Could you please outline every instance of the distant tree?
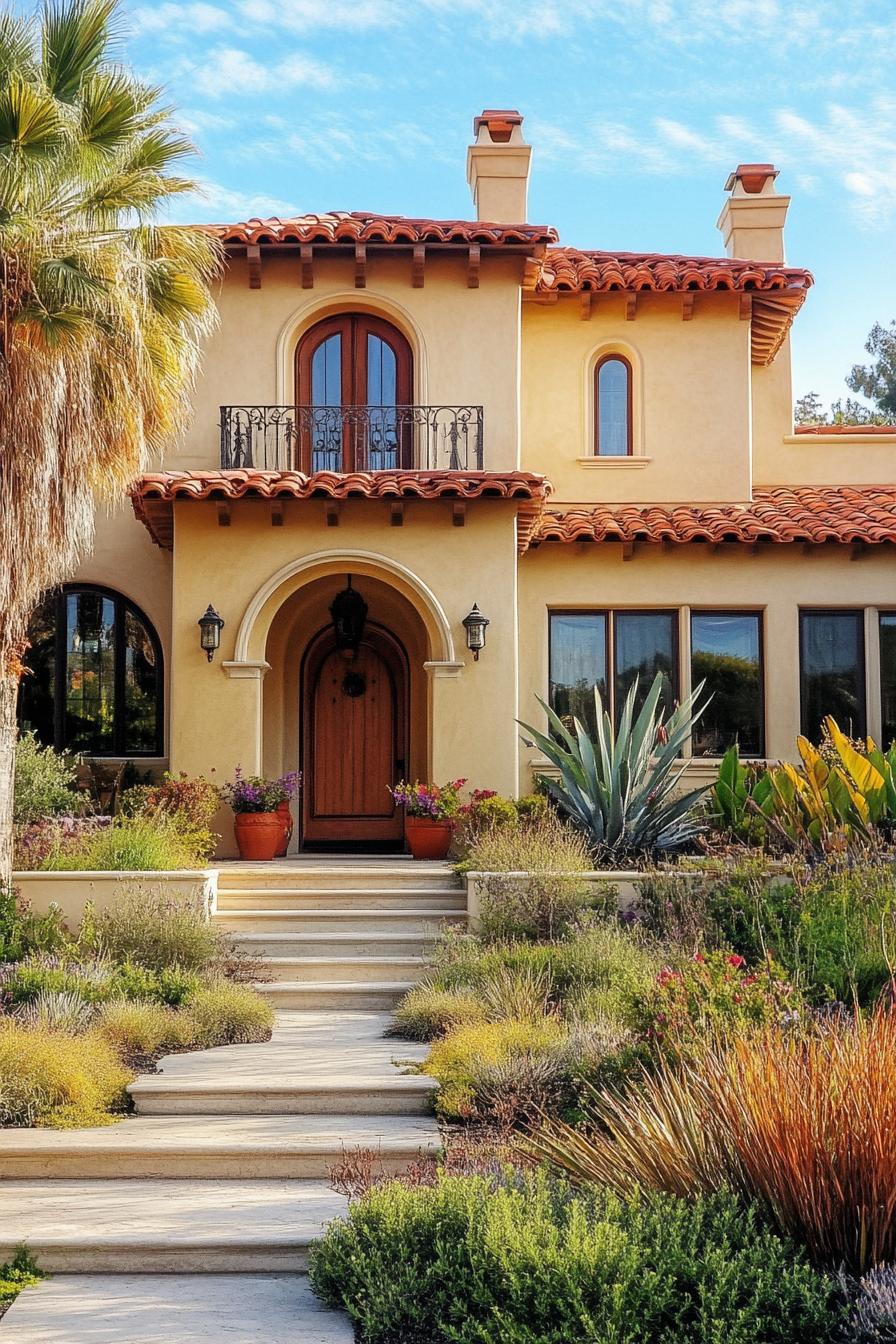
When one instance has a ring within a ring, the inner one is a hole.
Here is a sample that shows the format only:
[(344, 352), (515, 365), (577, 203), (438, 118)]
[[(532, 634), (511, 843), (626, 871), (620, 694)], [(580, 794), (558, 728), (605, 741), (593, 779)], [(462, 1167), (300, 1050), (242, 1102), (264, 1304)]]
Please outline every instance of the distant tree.
[(887, 328), (876, 322), (865, 345), (865, 350), (874, 357), (875, 362), (866, 366), (856, 364), (845, 381), (851, 391), (859, 393), (874, 403), (879, 411), (890, 418), (896, 418), (896, 319)]
[(799, 398), (794, 405), (794, 420), (797, 425), (896, 425), (896, 321), (892, 321), (887, 328), (876, 322), (865, 345), (866, 351), (874, 357), (875, 362), (867, 366), (855, 365), (845, 381), (850, 390), (868, 398), (874, 405), (870, 406), (853, 398), (839, 399), (826, 410), (818, 394), (812, 391)]

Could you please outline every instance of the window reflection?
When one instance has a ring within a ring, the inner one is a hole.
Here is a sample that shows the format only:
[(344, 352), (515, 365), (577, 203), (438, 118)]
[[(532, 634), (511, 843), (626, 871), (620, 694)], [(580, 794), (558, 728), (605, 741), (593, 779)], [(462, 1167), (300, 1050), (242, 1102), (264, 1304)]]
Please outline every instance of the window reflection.
[(801, 732), (815, 742), (820, 738), (824, 716), (832, 715), (842, 730), (852, 737), (865, 735), (864, 613), (857, 610), (801, 611), (800, 629)]
[(627, 362), (620, 358), (611, 358), (603, 360), (598, 366), (596, 376), (596, 451), (599, 456), (627, 456), (631, 451), (630, 396), (631, 369)]
[(695, 755), (721, 756), (735, 742), (742, 756), (761, 756), (763, 752), (762, 715), (762, 674), (760, 644), (760, 613), (693, 612), (691, 619), (692, 686), (704, 683), (704, 697), (710, 696), (709, 703), (694, 728), (693, 751)]

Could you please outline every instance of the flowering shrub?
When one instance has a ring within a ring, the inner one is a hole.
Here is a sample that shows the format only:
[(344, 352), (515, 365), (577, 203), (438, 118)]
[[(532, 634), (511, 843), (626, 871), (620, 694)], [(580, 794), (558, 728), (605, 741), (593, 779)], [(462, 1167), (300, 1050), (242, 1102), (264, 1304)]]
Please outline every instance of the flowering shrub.
[(40, 870), (48, 866), (48, 862), (56, 855), (79, 849), (97, 837), (100, 832), (112, 826), (112, 818), (108, 816), (77, 817), (73, 816), (55, 816), (16, 828), (14, 839), (14, 869), (22, 872)]
[(466, 783), (466, 779), (457, 779), (440, 786), (432, 783), (424, 784), (416, 781), (412, 784), (405, 781), (399, 782), (390, 792), (396, 804), (405, 810), (406, 815), (413, 817), (420, 817), (436, 820), (448, 820), (456, 817), (461, 813), (460, 791)]
[(639, 1026), (646, 1039), (674, 1049), (689, 1048), (709, 1036), (728, 1035), (753, 1027), (784, 1025), (800, 1016), (801, 995), (771, 958), (751, 969), (740, 955), (724, 952), (698, 953), (681, 969), (665, 966), (639, 1005)]
[(146, 814), (163, 813), (178, 814), (186, 818), (190, 824), (198, 828), (209, 828), (219, 803), (219, 791), (215, 785), (203, 777), (190, 778), (184, 771), (177, 776), (166, 773), (161, 783), (147, 789), (143, 797), (141, 811)]
[(244, 777), (239, 766), (235, 770), (233, 782), (222, 787), (220, 791), (221, 798), (238, 814), (275, 812), (282, 803), (288, 802), (301, 787), (301, 772), (290, 772), (275, 780), (267, 780), (260, 776)]

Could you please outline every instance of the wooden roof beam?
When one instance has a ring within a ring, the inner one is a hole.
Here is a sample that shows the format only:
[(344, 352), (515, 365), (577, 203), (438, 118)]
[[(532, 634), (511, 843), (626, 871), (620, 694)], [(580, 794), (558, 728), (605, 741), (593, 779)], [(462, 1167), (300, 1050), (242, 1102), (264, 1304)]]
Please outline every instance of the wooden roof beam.
[(246, 250), (249, 279), (249, 287), (256, 290), (261, 288), (261, 253), (259, 244), (248, 244)]
[(303, 289), (312, 289), (314, 284), (313, 267), (313, 248), (311, 244), (301, 244), (300, 249), (301, 281), (301, 285)]
[(355, 244), (355, 288), (361, 289), (366, 288), (367, 266), (367, 257), (366, 244), (359, 242)]
[(420, 243), (414, 245), (412, 259), (412, 287), (416, 289), (422, 289), (424, 286), (425, 264), (426, 249), (424, 244)]
[(468, 265), (467, 284), (469, 288), (478, 288), (480, 283), (481, 248), (479, 244), (471, 244), (468, 253)]

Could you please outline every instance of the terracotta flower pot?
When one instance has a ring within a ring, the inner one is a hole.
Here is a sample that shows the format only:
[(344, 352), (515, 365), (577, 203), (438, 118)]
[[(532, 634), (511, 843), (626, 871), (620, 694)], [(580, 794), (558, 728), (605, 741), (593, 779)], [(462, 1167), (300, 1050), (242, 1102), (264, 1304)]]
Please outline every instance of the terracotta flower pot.
[(236, 813), (234, 820), (234, 830), (240, 857), (245, 860), (270, 861), (276, 856), (279, 846), (283, 841), (283, 820), (277, 812), (269, 813)]
[(275, 857), (285, 856), (293, 833), (294, 825), (289, 802), (285, 801), (279, 804), (276, 813), (280, 821), (282, 829), (281, 842), (278, 846)]
[(448, 855), (454, 828), (453, 822), (448, 820), (437, 820), (425, 817), (405, 816), (405, 835), (414, 860), (443, 860)]

